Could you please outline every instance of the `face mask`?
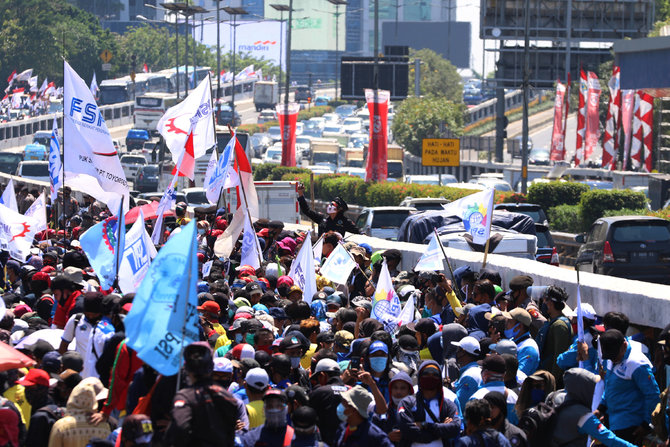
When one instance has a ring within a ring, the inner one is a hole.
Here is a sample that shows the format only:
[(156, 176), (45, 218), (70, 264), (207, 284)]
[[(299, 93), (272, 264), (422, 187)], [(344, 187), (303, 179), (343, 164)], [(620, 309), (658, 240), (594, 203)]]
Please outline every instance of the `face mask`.
[(243, 339), (242, 334), (238, 334), (240, 333), (236, 334), (235, 335), (235, 341), (238, 345), (239, 344), (243, 342)]
[(204, 229), (198, 229), (198, 234), (200, 235), (204, 235), (206, 230)]
[(429, 318), (433, 315), (431, 310), (429, 308), (425, 307), (424, 306), (422, 313), (422, 318)]
[(432, 391), (438, 389), (441, 385), (441, 379), (436, 376), (429, 375), (425, 376), (420, 376), (418, 383), (420, 388), (428, 391)]
[(316, 425), (312, 425), (312, 426), (304, 428), (294, 427), (294, 431), (297, 436), (310, 436), (314, 434)]
[(387, 362), (387, 358), (385, 357), (370, 357), (369, 360), (371, 368), (376, 372), (380, 373), (384, 371), (386, 368)]
[(346, 422), (347, 418), (347, 417), (345, 414), (345, 408), (341, 402), (340, 404), (338, 404), (336, 411), (338, 417), (342, 422)]
[(293, 368), (294, 369), (299, 367), (300, 365), (300, 363), (301, 357), (290, 357), (291, 364), (291, 368)]
[(516, 324), (513, 328), (504, 330), (504, 334), (505, 338), (509, 339), (513, 339), (516, 335), (516, 329), (518, 328), (519, 324)]
[(326, 211), (328, 214), (332, 214), (337, 213), (337, 209), (336, 207), (332, 205), (328, 205), (326, 209)]
[(405, 398), (398, 398), (391, 396), (392, 400), (395, 406), (399, 406), (399, 403)]
[(254, 334), (246, 334), (246, 343), (247, 343), (253, 346), (254, 344)]
[(541, 402), (543, 402), (546, 396), (545, 391), (542, 389), (539, 389), (535, 388), (531, 390), (531, 398), (532, 404), (533, 406)]
[(280, 427), (286, 425), (286, 419), (287, 409), (285, 405), (282, 409), (265, 409), (265, 425), (272, 427)]
[(550, 318), (548, 308), (546, 304), (547, 303), (542, 302), (540, 305), (540, 311), (543, 316), (548, 319)]

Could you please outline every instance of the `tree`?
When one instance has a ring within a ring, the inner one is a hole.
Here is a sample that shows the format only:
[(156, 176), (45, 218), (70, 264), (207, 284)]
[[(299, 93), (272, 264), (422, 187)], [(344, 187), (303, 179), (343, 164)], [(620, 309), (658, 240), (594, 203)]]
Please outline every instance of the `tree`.
[(461, 79), (455, 67), (450, 62), (434, 51), (429, 49), (424, 49), (418, 50), (410, 49), (410, 59), (411, 63), (410, 67), (409, 86), (414, 85), (414, 59), (421, 59), (421, 71), (420, 87), (422, 95), (432, 95), (438, 97), (442, 97), (455, 103), (461, 103), (463, 91), (461, 83)]
[(422, 98), (411, 97), (402, 102), (397, 109), (392, 128), (395, 139), (407, 150), (414, 155), (421, 156), (422, 139), (427, 138), (439, 137), (440, 124), (444, 123), (446, 127), (455, 133), (460, 134), (463, 128), (465, 107), (462, 103), (456, 104), (442, 97), (434, 97), (430, 96)]

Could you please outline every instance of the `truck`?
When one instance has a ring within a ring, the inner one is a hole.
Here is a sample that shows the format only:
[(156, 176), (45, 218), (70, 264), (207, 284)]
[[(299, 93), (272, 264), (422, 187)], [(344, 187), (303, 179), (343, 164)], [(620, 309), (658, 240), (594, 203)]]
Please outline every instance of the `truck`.
[(334, 139), (312, 139), (312, 150), (311, 165), (314, 165), (326, 163), (332, 165), (335, 171), (340, 166), (340, 145), (338, 141)]
[(259, 81), (255, 83), (254, 92), (254, 103), (256, 111), (259, 112), (264, 109), (274, 109), (279, 101), (279, 87), (277, 82), (269, 81)]
[[(297, 188), (298, 182), (292, 181), (258, 181), (254, 183), (258, 197), (259, 207), (259, 218), (264, 219), (279, 220), (285, 223), (291, 223), (296, 224), (300, 223), (300, 214), (297, 199)], [(230, 188), (224, 192), (228, 212), (234, 212), (237, 208), (237, 193), (236, 188)]]
[(393, 179), (400, 180), (404, 178), (403, 148), (397, 145), (393, 144), (389, 144), (387, 148), (387, 179)]
[(364, 152), (362, 148), (346, 148), (345, 151), (345, 163), (347, 167), (354, 167), (359, 168), (364, 167)]

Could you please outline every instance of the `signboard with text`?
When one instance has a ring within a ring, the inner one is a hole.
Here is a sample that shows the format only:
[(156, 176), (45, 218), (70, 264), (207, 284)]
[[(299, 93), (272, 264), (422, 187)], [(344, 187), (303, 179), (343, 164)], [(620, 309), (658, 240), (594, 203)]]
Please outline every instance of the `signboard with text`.
[(422, 139), (422, 166), (434, 166), (447, 167), (460, 165), (460, 140), (457, 138), (435, 138), (431, 139)]

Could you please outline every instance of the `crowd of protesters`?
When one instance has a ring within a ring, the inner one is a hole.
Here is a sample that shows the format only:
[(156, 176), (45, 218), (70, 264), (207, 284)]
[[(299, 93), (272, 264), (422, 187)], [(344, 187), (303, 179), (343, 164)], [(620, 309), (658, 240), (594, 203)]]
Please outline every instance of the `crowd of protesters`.
[[(374, 446), (378, 447), (503, 446), (586, 446), (589, 439), (608, 446), (665, 445), (668, 437), (667, 399), (665, 366), (670, 363), (670, 334), (666, 329), (659, 334), (635, 331), (626, 315), (582, 304), (583, 341), (577, 341), (577, 313), (566, 304), (569, 295), (558, 286), (538, 287), (531, 276), (515, 276), (503, 284), (499, 271), (462, 267), (447, 275), (443, 272), (402, 270), (402, 254), (399, 250), (373, 251), (369, 245), (344, 241), (337, 229), (350, 223), (342, 216), (347, 204), (336, 198), (324, 216), (302, 207), (322, 228), (323, 260), (342, 242), (358, 264), (347, 284), (333, 284), (317, 273), (317, 293), (307, 298), (287, 273), (307, 234), (285, 229), (282, 222), (261, 219), (254, 224), (265, 259), (259, 270), (239, 263), (241, 242), (228, 260), (213, 256), (214, 240), (224, 232), (230, 217), (224, 210), (197, 210), (199, 263), (214, 260), (209, 275), (197, 283), (200, 341), (184, 347), (182, 374), (162, 377), (125, 344), (124, 317), (132, 308), (134, 295), (102, 289), (76, 239), (107, 214), (103, 205), (90, 199), (78, 204), (67, 189), (58, 211), (66, 228), (39, 233), (31, 255), (22, 264), (2, 252), (4, 316), (0, 321), (0, 341), (18, 348), (37, 362), (31, 369), (10, 369), (0, 373), (0, 446), (42, 447), (109, 446)], [(373, 317), (375, 287), (385, 261), (402, 304), (414, 299), (416, 311), (412, 322), (391, 329)], [(167, 224), (166, 237), (190, 221), (184, 204), (178, 204), (174, 221)], [(36, 332), (59, 334), (58, 338), (29, 339)]]

